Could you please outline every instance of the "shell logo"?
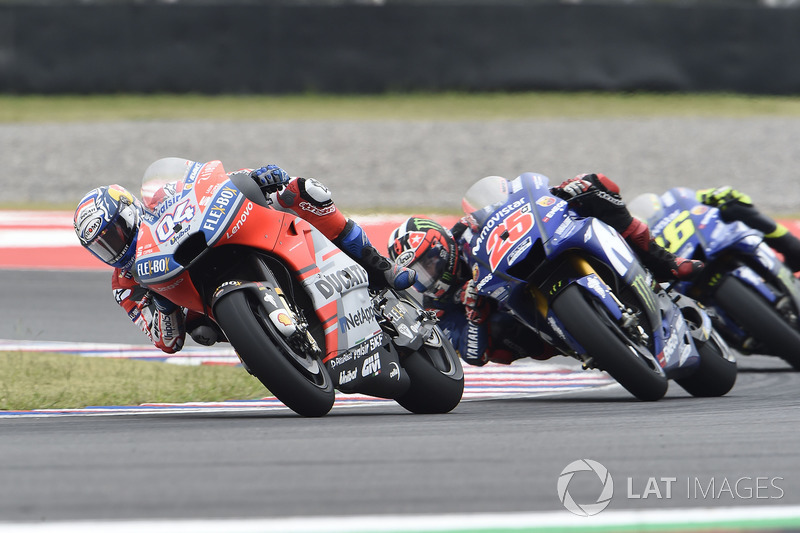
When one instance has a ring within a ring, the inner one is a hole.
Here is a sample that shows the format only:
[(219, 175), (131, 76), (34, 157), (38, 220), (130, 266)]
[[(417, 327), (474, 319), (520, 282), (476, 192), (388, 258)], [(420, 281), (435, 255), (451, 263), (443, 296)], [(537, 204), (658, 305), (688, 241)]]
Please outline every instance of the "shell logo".
[(288, 326), (292, 325), (292, 321), (291, 318), (285, 313), (281, 312), (277, 315), (277, 319), (283, 326)]

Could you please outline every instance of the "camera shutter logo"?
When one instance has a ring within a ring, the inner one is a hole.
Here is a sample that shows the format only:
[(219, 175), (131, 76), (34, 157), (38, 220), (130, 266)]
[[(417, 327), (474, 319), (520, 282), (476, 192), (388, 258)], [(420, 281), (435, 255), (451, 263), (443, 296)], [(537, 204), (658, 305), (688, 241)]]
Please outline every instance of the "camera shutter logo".
[[(613, 481), (609, 472), (603, 465), (596, 461), (588, 459), (579, 459), (566, 466), (560, 475), (557, 484), (557, 490), (559, 499), (567, 510), (577, 515), (586, 517), (596, 515), (605, 509), (609, 504), (613, 495)], [(579, 504), (573, 500), (568, 490), (568, 486), (575, 473), (582, 471), (592, 471), (597, 475), (603, 486), (601, 493), (595, 503), (583, 504)]]

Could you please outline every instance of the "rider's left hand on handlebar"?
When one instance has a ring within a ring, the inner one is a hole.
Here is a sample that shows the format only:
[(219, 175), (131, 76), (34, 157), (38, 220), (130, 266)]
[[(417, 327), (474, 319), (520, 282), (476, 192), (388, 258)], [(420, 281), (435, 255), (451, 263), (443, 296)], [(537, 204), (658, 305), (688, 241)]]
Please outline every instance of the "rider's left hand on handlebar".
[(594, 184), (587, 179), (588, 175), (582, 175), (566, 180), (556, 187), (552, 188), (551, 192), (555, 195), (565, 200), (569, 200), (581, 194), (588, 192), (594, 188)]
[(282, 169), (275, 165), (269, 165), (253, 170), (250, 174), (265, 194), (275, 192), (290, 181), (289, 175)]

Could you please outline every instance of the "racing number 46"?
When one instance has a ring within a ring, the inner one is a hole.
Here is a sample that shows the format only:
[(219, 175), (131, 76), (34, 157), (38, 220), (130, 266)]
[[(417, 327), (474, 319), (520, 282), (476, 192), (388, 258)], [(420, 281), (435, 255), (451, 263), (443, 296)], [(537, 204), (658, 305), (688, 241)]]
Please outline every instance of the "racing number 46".
[(683, 245), (695, 232), (695, 228), (693, 222), (690, 217), (690, 211), (684, 210), (664, 228), (660, 236), (655, 239), (658, 244), (672, 253), (677, 253)]

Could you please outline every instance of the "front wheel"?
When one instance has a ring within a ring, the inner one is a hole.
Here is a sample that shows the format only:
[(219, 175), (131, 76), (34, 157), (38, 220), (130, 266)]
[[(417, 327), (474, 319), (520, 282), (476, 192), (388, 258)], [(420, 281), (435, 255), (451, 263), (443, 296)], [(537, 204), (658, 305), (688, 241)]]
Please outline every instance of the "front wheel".
[(396, 402), (412, 413), (421, 414), (434, 414), (447, 413), (456, 407), (461, 400), (464, 388), (464, 373), (458, 356), (450, 341), (443, 336), (440, 329), (436, 327), (420, 349), (405, 357), (402, 364), (410, 378), (410, 388)]
[(722, 281), (714, 296), (719, 307), (723, 310), (750, 335), (764, 345), (771, 355), (776, 355), (782, 358), (796, 370), (800, 370), (800, 333), (791, 325), (785, 321), (781, 314), (762, 297), (737, 278), (731, 276)]
[(326, 415), (333, 406), (335, 395), (332, 381), (325, 367), (317, 358), (293, 348), (277, 330), (256, 299), (244, 290), (237, 290), (221, 297), (214, 307), (215, 318), (233, 347), (251, 373), (285, 405), (302, 416), (316, 417)]
[(564, 289), (551, 304), (553, 309), (572, 337), (582, 346), (589, 350), (588, 355), (594, 359), (596, 366), (605, 371), (639, 400), (652, 401), (658, 400), (666, 394), (668, 387), (668, 381), (663, 371), (654, 359), (645, 357), (639, 350), (642, 349), (634, 339), (628, 338), (607, 310), (600, 305), (593, 305), (587, 301), (582, 290), (575, 284)]
[(693, 396), (698, 397), (716, 397), (726, 395), (733, 387), (737, 377), (737, 367), (735, 359), (731, 356), (727, 346), (716, 331), (712, 330), (710, 337), (706, 342), (697, 345), (700, 358), (700, 363), (694, 373), (687, 377), (675, 380), (681, 387)]

